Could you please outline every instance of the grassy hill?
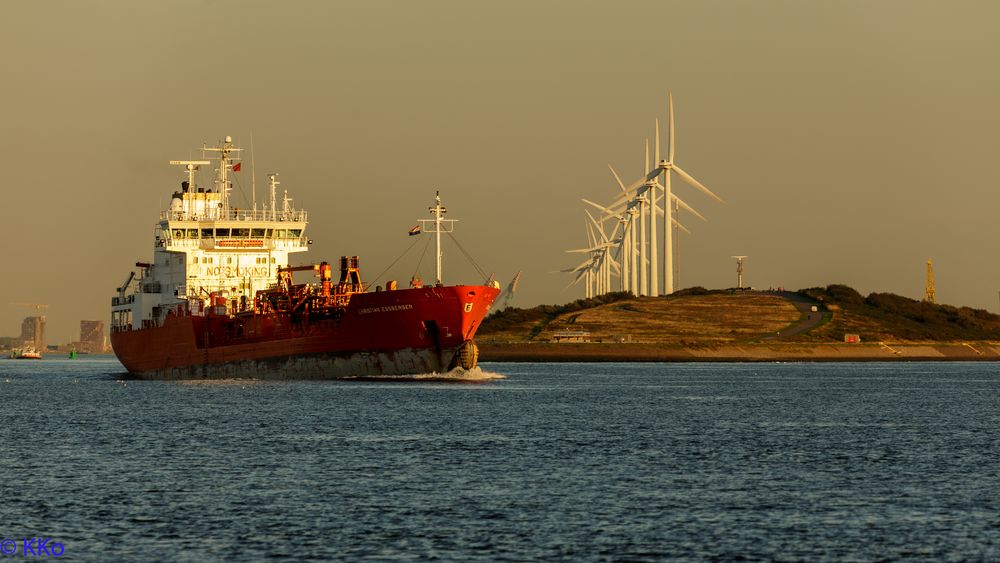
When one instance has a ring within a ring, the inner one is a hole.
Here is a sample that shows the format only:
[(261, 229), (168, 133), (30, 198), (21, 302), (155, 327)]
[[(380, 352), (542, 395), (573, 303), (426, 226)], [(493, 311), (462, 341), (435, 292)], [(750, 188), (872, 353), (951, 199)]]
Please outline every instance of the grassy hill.
[(810, 288), (799, 292), (822, 303), (832, 314), (831, 322), (814, 330), (811, 336), (815, 339), (840, 339), (844, 333), (859, 333), (865, 341), (1000, 341), (1000, 316), (981, 309), (933, 304), (888, 293), (872, 293), (865, 297), (852, 288), (842, 285), (831, 285), (824, 288)]
[[(624, 341), (667, 344), (733, 344), (780, 340), (803, 343), (842, 342), (845, 334), (859, 334), (863, 341), (919, 342), (970, 341), (1000, 341), (1000, 317), (983, 310), (932, 304), (886, 293), (873, 293), (865, 297), (846, 285), (833, 285), (823, 288), (810, 288), (791, 294), (756, 292), (709, 291), (699, 288), (684, 290), (667, 297), (636, 297), (623, 293), (615, 293), (558, 306), (548, 305), (526, 309), (510, 308), (490, 314), (478, 331), (478, 340), (502, 342), (551, 341), (555, 333), (563, 331), (586, 331), (591, 341), (616, 342)], [(777, 334), (799, 325), (810, 315), (823, 315), (822, 323), (799, 334), (786, 336)], [(816, 305), (817, 313), (809, 313), (809, 304)]]

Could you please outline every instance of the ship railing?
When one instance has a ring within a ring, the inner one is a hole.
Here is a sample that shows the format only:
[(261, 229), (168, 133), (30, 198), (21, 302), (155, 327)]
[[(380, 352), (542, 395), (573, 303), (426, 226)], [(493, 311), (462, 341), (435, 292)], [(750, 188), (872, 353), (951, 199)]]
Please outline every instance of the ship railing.
[(159, 215), (160, 220), (187, 221), (273, 221), (298, 222), (307, 222), (308, 218), (307, 212), (303, 210), (291, 210), (287, 212), (273, 212), (269, 210), (250, 210), (238, 208), (232, 208), (228, 210), (211, 210), (206, 213), (198, 213), (173, 210), (161, 211)]
[(245, 247), (250, 250), (295, 248), (305, 246), (306, 237), (286, 238), (282, 239), (270, 237), (250, 237), (195, 238), (191, 239), (181, 239), (173, 238), (169, 239), (157, 238), (155, 242), (156, 247), (186, 248), (193, 249), (213, 250), (218, 246), (225, 246), (225, 241), (232, 241), (236, 243), (242, 240), (265, 240), (264, 246), (252, 246)]
[(112, 305), (115, 306), (125, 305), (129, 304), (134, 303), (135, 299), (135, 294), (129, 294), (121, 298), (117, 296), (112, 298)]

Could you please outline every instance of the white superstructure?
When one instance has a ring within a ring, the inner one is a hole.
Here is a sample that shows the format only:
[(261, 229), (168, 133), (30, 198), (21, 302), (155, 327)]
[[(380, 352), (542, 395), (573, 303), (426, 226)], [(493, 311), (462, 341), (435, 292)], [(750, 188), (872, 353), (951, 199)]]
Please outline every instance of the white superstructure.
[[(233, 314), (252, 309), (256, 292), (275, 284), (277, 267), (287, 266), (290, 253), (307, 251), (309, 242), (305, 235), (307, 212), (293, 208), (285, 190), (280, 201), (276, 193), (279, 183), (276, 174), (269, 174), (270, 202), (261, 209), (230, 206), (233, 176), (241, 171), (240, 150), (233, 145), (231, 136), (217, 147), (202, 146), (203, 160), (169, 162), (186, 168), (187, 179), (173, 196), (167, 210), (162, 212), (154, 233), (153, 263), (137, 263), (139, 274), (131, 273), (112, 301), (112, 330), (127, 330), (160, 325), (168, 313), (202, 314), (207, 307), (225, 301), (227, 312)], [(207, 187), (196, 185), (196, 174), (202, 166), (216, 164), (214, 181)]]

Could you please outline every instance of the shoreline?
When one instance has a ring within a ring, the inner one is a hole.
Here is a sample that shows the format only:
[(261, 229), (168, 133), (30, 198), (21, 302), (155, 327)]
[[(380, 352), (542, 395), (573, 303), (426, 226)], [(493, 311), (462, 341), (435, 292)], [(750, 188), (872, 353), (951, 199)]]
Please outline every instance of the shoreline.
[(777, 361), (810, 362), (989, 361), (1000, 361), (1000, 343), (954, 343), (824, 344), (710, 344), (668, 345), (626, 343), (622, 344), (602, 343), (507, 343), (479, 342), (479, 361), (484, 362), (773, 362)]

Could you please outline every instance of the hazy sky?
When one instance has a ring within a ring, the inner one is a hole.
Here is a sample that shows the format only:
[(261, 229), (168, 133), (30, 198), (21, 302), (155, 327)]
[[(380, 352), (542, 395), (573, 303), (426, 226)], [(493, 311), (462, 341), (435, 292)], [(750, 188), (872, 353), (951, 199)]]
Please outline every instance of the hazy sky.
[[(310, 212), (313, 247), (300, 261), (360, 254), (363, 274), (373, 278), (413, 241), (406, 234), (440, 189), (462, 245), (504, 282), (524, 270), (516, 304), (558, 303), (582, 296), (582, 286), (563, 291), (569, 275), (548, 273), (581, 260), (562, 251), (586, 244), (581, 197), (608, 202), (617, 191), (606, 165), (612, 162), (629, 182), (642, 172), (642, 147), (673, 90), (677, 120), (677, 162), (728, 202), (723, 206), (676, 182), (678, 194), (710, 220), (707, 224), (688, 218), (680, 249), (680, 286), (735, 286), (734, 253), (747, 255), (745, 280), (752, 286), (797, 288), (834, 283), (922, 298), (926, 259), (934, 259), (939, 302), (998, 310), (1000, 266), (994, 255), (1000, 197), (994, 165), (1000, 126), (1000, 3), (895, 1), (477, 2), (13, 1), (3, 3), (0, 157), (6, 178), (0, 232), (5, 242), (0, 334), (13, 336), (30, 310), (10, 302), (48, 302), (49, 343), (77, 339), (80, 319), (109, 319), (110, 298), (136, 260), (151, 258), (153, 225), (183, 177), (166, 161), (200, 155), (194, 148), (230, 134), (246, 148), (253, 136), (259, 190), (275, 170), (292, 197)], [(445, 282), (482, 281), (458, 250), (446, 249)], [(413, 252), (389, 274), (405, 281), (417, 267)], [(240, 178), (248, 192), (251, 179), (246, 166)], [(429, 251), (422, 272), (433, 277)]]

